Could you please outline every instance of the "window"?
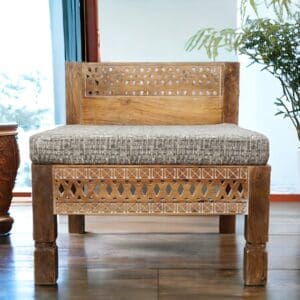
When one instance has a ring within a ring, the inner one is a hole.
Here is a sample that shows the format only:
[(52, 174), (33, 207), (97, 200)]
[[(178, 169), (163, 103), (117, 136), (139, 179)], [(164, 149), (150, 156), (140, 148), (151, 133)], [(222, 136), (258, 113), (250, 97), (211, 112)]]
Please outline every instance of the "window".
[(0, 35), (1, 39), (0, 56), (0, 122), (17, 122), (19, 126), (18, 142), (19, 146), (21, 161), (16, 183), (15, 191), (24, 191), (29, 190), (31, 185), (30, 172), (29, 145), (29, 136), (37, 131), (51, 127), (54, 123), (54, 109), (53, 92), (51, 39), (49, 5), (48, 0), (28, 0), (24, 1), (18, 0), (12, 0), (8, 1), (0, 1)]

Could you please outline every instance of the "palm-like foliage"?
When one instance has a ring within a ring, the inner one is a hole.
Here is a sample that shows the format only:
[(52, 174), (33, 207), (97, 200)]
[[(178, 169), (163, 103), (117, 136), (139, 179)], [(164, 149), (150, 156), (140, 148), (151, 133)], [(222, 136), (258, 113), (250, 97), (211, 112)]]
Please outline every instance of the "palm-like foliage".
[[(217, 30), (210, 28), (201, 29), (188, 40), (186, 46), (186, 50), (190, 51), (195, 49), (198, 50), (204, 48), (211, 59), (215, 59), (218, 55), (219, 49), (224, 48), (229, 51), (247, 55), (253, 63), (258, 63), (264, 65), (263, 69), (267, 70), (279, 80), (281, 84), (283, 92), (282, 96), (276, 99), (275, 103), (278, 108), (277, 115), (281, 115), (290, 119), (295, 127), (300, 141), (300, 101), (299, 97), (300, 81), (300, 17), (298, 1), (290, 0), (263, 0), (259, 5), (257, 0), (240, 0), (241, 27), (237, 29), (229, 28), (221, 30)], [(259, 14), (260, 5), (268, 9), (272, 9), (274, 18), (261, 18)], [(250, 17), (251, 12), (254, 17)]]

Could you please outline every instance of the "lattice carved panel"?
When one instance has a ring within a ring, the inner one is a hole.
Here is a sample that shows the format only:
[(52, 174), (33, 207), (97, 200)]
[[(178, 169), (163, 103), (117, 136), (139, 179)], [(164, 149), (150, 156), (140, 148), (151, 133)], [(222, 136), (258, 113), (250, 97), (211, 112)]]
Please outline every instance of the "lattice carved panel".
[(223, 74), (224, 66), (221, 64), (199, 64), (195, 63), (177, 64), (120, 64), (109, 64), (105, 63), (100, 65), (96, 64), (83, 65), (84, 82), (85, 86), (85, 96), (89, 97), (106, 96), (201, 96), (223, 96)]
[(233, 214), (246, 213), (248, 197), (248, 169), (244, 167), (176, 167), (122, 166), (118, 167), (112, 166), (105, 166), (99, 167), (91, 166), (73, 167), (55, 166), (53, 170), (54, 174), (53, 188), (55, 213), (61, 213), (72, 214), (84, 213), (89, 214), (100, 213), (121, 213), (152, 214), (156, 213), (163, 214)]
[(71, 204), (58, 202), (55, 207), (55, 213), (59, 214), (78, 215), (82, 214), (95, 215), (172, 215), (228, 215), (247, 214), (248, 205), (247, 202), (242, 202), (226, 203), (222, 202), (216, 203), (212, 202), (194, 203), (73, 203)]

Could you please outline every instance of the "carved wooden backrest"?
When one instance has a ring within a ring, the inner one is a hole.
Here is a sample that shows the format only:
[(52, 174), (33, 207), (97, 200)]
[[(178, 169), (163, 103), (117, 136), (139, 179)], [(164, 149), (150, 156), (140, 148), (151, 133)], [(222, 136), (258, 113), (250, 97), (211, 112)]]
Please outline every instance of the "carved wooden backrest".
[(237, 123), (238, 115), (239, 80), (239, 63), (233, 63), (66, 63), (67, 103), (67, 124), (74, 124), (188, 124), (213, 124), (225, 122)]

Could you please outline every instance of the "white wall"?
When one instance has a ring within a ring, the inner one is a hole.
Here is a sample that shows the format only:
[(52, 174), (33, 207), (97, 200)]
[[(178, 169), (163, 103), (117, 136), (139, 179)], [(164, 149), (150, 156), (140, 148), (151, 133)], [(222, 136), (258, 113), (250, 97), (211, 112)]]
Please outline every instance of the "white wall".
[[(216, 0), (131, 0), (99, 0), (99, 18), (101, 57), (101, 61), (191, 61), (208, 60), (204, 52), (185, 52), (184, 46), (189, 36), (195, 33), (200, 27), (211, 27), (222, 28), (225, 26), (236, 27), (236, 0), (228, 0), (224, 1)], [(237, 60), (234, 54), (222, 53), (219, 60)]]
[[(145, 1), (137, 0), (100, 0), (99, 5), (99, 25), (101, 36), (101, 61), (206, 61), (207, 57), (204, 52), (184, 52), (184, 45), (188, 37), (200, 28), (211, 27), (219, 28), (230, 27), (235, 27), (237, 23), (237, 0), (231, 0), (149, 0)], [(300, 180), (297, 174), (297, 164), (296, 155), (297, 137), (289, 121), (274, 116), (276, 109), (273, 103), (276, 97), (282, 94), (279, 84), (272, 76), (265, 72), (260, 72), (260, 66), (245, 67), (249, 62), (241, 57), (241, 86), (240, 109), (240, 125), (247, 128), (260, 131), (269, 137), (271, 153), (269, 162), (272, 166), (272, 192), (299, 192)], [(236, 55), (222, 52), (218, 59), (219, 61), (237, 60)]]
[(66, 124), (66, 116), (65, 93), (65, 64), (64, 41), (63, 23), (63, 19), (62, 0), (49, 0), (49, 7), (51, 20), (50, 21), (51, 30), (52, 46), (53, 60), (52, 58), (53, 68), (54, 90), (55, 124)]
[(299, 187), (300, 179), (297, 170), (297, 159), (296, 155), (297, 143), (297, 139), (296, 132), (291, 123), (288, 119), (283, 119), (279, 116), (275, 116), (276, 110), (274, 103), (276, 98), (282, 94), (279, 82), (270, 74), (266, 72), (260, 72), (261, 67), (257, 65), (247, 66), (250, 62), (243, 57), (241, 59), (241, 80), (240, 113), (239, 122), (241, 126), (253, 129), (264, 133), (270, 139), (270, 156), (269, 163), (272, 167), (272, 182), (271, 189), (273, 193), (299, 193)]

